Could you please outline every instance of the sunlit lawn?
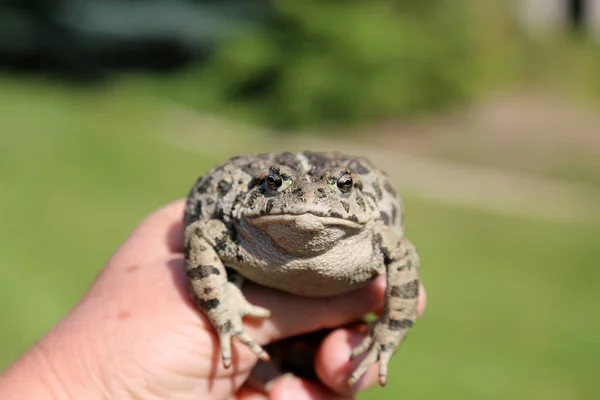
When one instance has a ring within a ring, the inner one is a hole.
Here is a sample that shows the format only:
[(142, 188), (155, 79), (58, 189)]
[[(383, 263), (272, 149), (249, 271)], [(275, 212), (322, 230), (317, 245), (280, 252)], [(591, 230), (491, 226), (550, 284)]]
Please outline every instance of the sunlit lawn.
[[(597, 375), (600, 370), (600, 313), (599, 227), (558, 224), (487, 214), (407, 197), (407, 231), (420, 250), (430, 302), (426, 315), (394, 359), (389, 386), (361, 396), (365, 399), (600, 399)], [(170, 134), (160, 119), (161, 101), (118, 89), (88, 93), (39, 82), (12, 81), (0, 80), (0, 365), (4, 368), (58, 320), (76, 302), (110, 254), (141, 218), (164, 203), (186, 194), (197, 175), (233, 154), (203, 155), (170, 147), (158, 138)], [(219, 141), (218, 135), (203, 134), (197, 138), (206, 142)]]

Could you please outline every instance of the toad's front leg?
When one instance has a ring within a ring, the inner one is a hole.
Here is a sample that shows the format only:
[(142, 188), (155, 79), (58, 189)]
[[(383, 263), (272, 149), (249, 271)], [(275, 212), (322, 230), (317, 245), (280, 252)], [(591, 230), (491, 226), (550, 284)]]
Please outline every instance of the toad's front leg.
[(363, 375), (370, 366), (379, 361), (379, 384), (383, 386), (387, 383), (387, 371), (390, 360), (406, 336), (416, 320), (419, 290), (419, 257), (415, 248), (406, 238), (399, 238), (389, 230), (384, 229), (381, 234), (381, 246), (386, 264), (387, 283), (384, 312), (380, 318), (372, 327), (370, 334), (364, 340), (353, 352), (352, 356), (355, 357), (366, 352), (366, 357), (354, 371), (348, 383), (352, 385)]
[(247, 346), (260, 358), (265, 361), (269, 359), (267, 353), (246, 333), (242, 321), (242, 317), (249, 316), (260, 318), (267, 318), (270, 314), (269, 310), (252, 305), (245, 299), (238, 286), (228, 281), (227, 272), (213, 245), (218, 242), (222, 245), (227, 246), (227, 230), (221, 221), (212, 220), (207, 222), (198, 221), (189, 225), (185, 232), (186, 254), (186, 272), (195, 302), (211, 322), (219, 337), (223, 364), (227, 369), (231, 364), (231, 341), (234, 336)]

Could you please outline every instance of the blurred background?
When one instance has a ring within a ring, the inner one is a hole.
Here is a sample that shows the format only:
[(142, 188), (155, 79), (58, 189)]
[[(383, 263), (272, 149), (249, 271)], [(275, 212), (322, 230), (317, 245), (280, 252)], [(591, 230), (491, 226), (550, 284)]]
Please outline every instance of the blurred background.
[(600, 1), (594, 0), (302, 0), (167, 0), (2, 0), (0, 8), (0, 369), (10, 364), (75, 304), (109, 256), (143, 217), (166, 202), (185, 196), (197, 177), (216, 164), (241, 153), (302, 149), (337, 150), (368, 156), (391, 175), (405, 197), (407, 233), (420, 251), (429, 299), (428, 312), (395, 357), (387, 389), (375, 388), (359, 397), (363, 399), (600, 399), (597, 375), (600, 370), (600, 255)]

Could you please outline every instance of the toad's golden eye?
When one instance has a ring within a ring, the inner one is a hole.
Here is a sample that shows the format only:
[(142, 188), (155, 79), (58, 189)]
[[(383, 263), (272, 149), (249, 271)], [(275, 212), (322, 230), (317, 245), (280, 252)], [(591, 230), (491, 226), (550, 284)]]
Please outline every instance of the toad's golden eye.
[(267, 178), (267, 183), (270, 189), (273, 190), (277, 190), (282, 185), (283, 181), (280, 175), (276, 172), (272, 170), (271, 170)]
[(353, 183), (352, 178), (349, 173), (344, 173), (338, 178), (337, 182), (337, 186), (342, 193), (348, 193), (352, 188)]

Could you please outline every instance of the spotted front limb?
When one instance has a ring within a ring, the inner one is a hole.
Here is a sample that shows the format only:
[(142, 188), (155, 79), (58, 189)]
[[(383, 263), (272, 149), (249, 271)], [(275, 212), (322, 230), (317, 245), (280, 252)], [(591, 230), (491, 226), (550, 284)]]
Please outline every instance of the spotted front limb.
[(387, 370), (391, 358), (407, 335), (417, 317), (417, 313), (419, 285), (419, 258), (415, 248), (407, 239), (403, 238), (399, 240), (386, 240), (386, 232), (382, 236), (382, 250), (386, 256), (386, 263), (387, 283), (384, 312), (378, 321), (371, 326), (370, 334), (363, 341), (352, 353), (353, 358), (366, 352), (366, 356), (353, 373), (349, 380), (348, 385), (354, 385), (370, 366), (379, 361), (379, 381), (381, 386), (385, 386), (387, 382)]
[[(231, 341), (234, 336), (253, 351), (260, 358), (265, 361), (269, 359), (267, 353), (246, 333), (242, 321), (243, 316), (265, 318), (270, 315), (269, 310), (250, 304), (244, 297), (240, 290), (235, 284), (228, 281), (226, 270), (211, 243), (210, 235), (215, 232), (222, 232), (222, 229), (215, 229), (215, 223), (206, 223), (199, 221), (188, 226), (185, 232), (186, 252), (186, 272), (196, 305), (201, 309), (216, 330), (219, 337), (223, 364), (227, 369), (231, 364)], [(217, 226), (222, 223), (215, 221)]]

